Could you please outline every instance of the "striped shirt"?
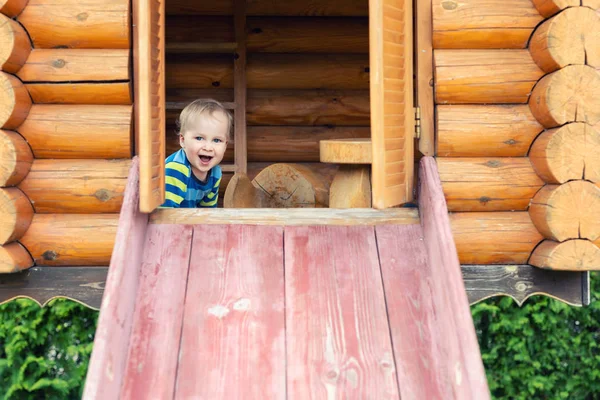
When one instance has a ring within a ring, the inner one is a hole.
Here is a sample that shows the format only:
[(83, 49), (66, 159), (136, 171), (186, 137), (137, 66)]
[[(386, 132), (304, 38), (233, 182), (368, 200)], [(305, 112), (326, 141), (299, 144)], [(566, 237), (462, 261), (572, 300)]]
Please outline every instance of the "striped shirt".
[(166, 160), (166, 169), (165, 173), (166, 189), (166, 200), (162, 207), (186, 208), (209, 207), (217, 207), (219, 185), (220, 185), (222, 173), (221, 168), (217, 165), (208, 172), (206, 181), (202, 182), (192, 173), (191, 166), (182, 148), (171, 155)]

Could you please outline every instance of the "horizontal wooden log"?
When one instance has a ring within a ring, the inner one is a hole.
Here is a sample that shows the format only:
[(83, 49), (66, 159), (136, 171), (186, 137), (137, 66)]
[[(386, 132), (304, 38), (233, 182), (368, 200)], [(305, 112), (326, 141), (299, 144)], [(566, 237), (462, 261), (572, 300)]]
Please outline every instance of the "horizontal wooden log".
[[(295, 0), (291, 1), (258, 0), (247, 3), (247, 15), (274, 16), (368, 16), (368, 0), (336, 0), (302, 1)], [(166, 14), (171, 15), (233, 15), (233, 0), (225, 0), (217, 2), (190, 2), (186, 0), (172, 0), (166, 4)]]
[(535, 172), (528, 158), (524, 157), (517, 158), (436, 158), (444, 193), (450, 211), (484, 211), (527, 210), (531, 199), (544, 184)]
[(128, 49), (130, 45), (130, 16), (129, 1), (123, 0), (87, 0), (83, 2), (76, 0), (70, 0), (57, 2), (52, 0), (29, 0), (27, 6), (19, 17), (19, 21), (27, 30), (36, 48), (75, 48), (98, 49)]
[(587, 239), (593, 241), (600, 237), (600, 188), (590, 182), (578, 180), (559, 185), (546, 185), (533, 197), (529, 211), (530, 216), (534, 224), (544, 237), (560, 242), (571, 239)]
[[(363, 53), (368, 54), (369, 50), (368, 35), (368, 18), (340, 18), (330, 17), (326, 18), (292, 17), (283, 18), (273, 17), (249, 17), (246, 21), (247, 39), (246, 46), (248, 52), (285, 53)], [(194, 43), (203, 44), (235, 42), (234, 30), (232, 17), (202, 17), (190, 15), (180, 15), (176, 16), (167, 16), (166, 45), (168, 49), (170, 45), (188, 44), (191, 49)]]
[(587, 7), (573, 7), (565, 10), (546, 21), (537, 28), (531, 39), (530, 46), (530, 51), (533, 59), (545, 72), (549, 73), (570, 65), (587, 65), (600, 68), (600, 16), (593, 10)]
[(527, 212), (466, 212), (462, 213), (451, 213), (450, 218), (453, 234), (461, 264), (526, 264), (533, 250), (543, 238), (531, 221)]
[(89, 81), (114, 81), (130, 79), (129, 69), (130, 57), (130, 51), (126, 49), (34, 49), (24, 65), (16, 75), (24, 82), (66, 82)]
[[(363, 138), (370, 138), (370, 127), (306, 127), (284, 126), (248, 126), (247, 131), (247, 143), (248, 161), (253, 162), (320, 162), (319, 145), (320, 140)], [(167, 132), (166, 154), (171, 154), (180, 148), (175, 127), (168, 127)], [(223, 162), (231, 162), (233, 158), (233, 153), (236, 143), (232, 141), (228, 146)]]
[(24, 245), (38, 265), (109, 265), (118, 223), (119, 214), (35, 214), (30, 227), (20, 242)]
[(528, 50), (434, 50), (436, 97), (436, 103), (442, 104), (489, 103), (495, 104), (518, 103), (526, 103), (534, 86), (545, 73), (534, 63)]
[(541, 124), (548, 128), (560, 126), (570, 122), (583, 122), (593, 125), (600, 122), (600, 81), (600, 71), (585, 65), (571, 65), (545, 76), (538, 82), (530, 96), (529, 103), (532, 113)]
[(18, 242), (13, 242), (0, 247), (0, 274), (5, 273), (13, 273), (21, 271), (34, 265), (34, 261), (28, 251)]
[(124, 190), (131, 160), (86, 160), (35, 160), (27, 177), (19, 184), (19, 188), (29, 197), (37, 213), (118, 213), (123, 200)]
[(530, 0), (495, 0), (484, 2), (476, 0), (457, 1), (451, 0), (432, 0), (433, 20), (433, 47), (437, 49), (451, 48), (458, 49), (492, 48), (499, 49), (522, 49), (526, 48), (530, 36), (534, 29), (543, 19)]
[(19, 127), (19, 131), (27, 140), (30, 145), (36, 159), (55, 158), (59, 159), (70, 158), (80, 158), (84, 159), (95, 158), (107, 159), (118, 158), (129, 158), (131, 154), (132, 114), (132, 106), (128, 105), (33, 105), (26, 121)]
[(549, 18), (555, 14), (568, 7), (575, 7), (581, 5), (581, 0), (532, 0), (534, 5), (542, 16), (546, 18)]
[[(268, 90), (254, 89), (247, 92), (246, 120), (249, 125), (323, 125), (348, 126), (370, 126), (370, 111), (369, 90)], [(233, 94), (229, 89), (202, 89), (196, 90), (176, 89), (167, 91), (167, 121), (173, 123), (178, 117), (184, 106), (198, 98), (214, 98), (221, 101), (231, 101)]]
[(567, 271), (583, 271), (600, 270), (600, 249), (590, 241), (584, 240), (577, 239), (564, 242), (555, 242), (550, 240), (546, 240), (539, 245), (533, 252), (529, 261), (530, 264), (541, 268), (554, 270)]
[(39, 104), (80, 104), (123, 105), (132, 104), (131, 82), (99, 83), (30, 83), (25, 85), (34, 103)]
[[(247, 77), (247, 88), (252, 89), (369, 89), (369, 55), (356, 54), (249, 54), (246, 71)], [(166, 70), (166, 86), (173, 88), (209, 88), (214, 87), (233, 88), (233, 64), (231, 56), (207, 55), (200, 56), (194, 55), (173, 55), (167, 57)]]
[(25, 139), (16, 132), (0, 130), (0, 187), (9, 186), (14, 186), (23, 180), (30, 170), (33, 159), (33, 155), (31, 150)]
[(31, 107), (31, 99), (27, 90), (21, 81), (13, 75), (2, 72), (0, 72), (0, 128), (5, 129), (16, 129), (26, 118)]
[(16, 73), (25, 63), (31, 51), (31, 44), (28, 35), (20, 24), (4, 15), (0, 13), (0, 64), (1, 70), (12, 73)]
[(535, 140), (530, 150), (529, 157), (535, 170), (542, 179), (549, 183), (564, 183), (571, 180), (584, 179), (593, 182), (600, 182), (600, 134), (600, 130), (583, 123), (571, 123), (558, 128), (546, 130)]
[(533, 141), (544, 128), (535, 119), (527, 105), (441, 105), (436, 107), (437, 113), (436, 121), (437, 125), (437, 155), (441, 157), (513, 157), (526, 156)]
[(320, 142), (320, 161), (324, 163), (357, 164), (371, 164), (373, 159), (371, 138), (367, 138), (363, 139), (344, 139), (322, 140)]
[(0, 13), (12, 18), (18, 16), (26, 6), (29, 0), (0, 0)]
[(28, 198), (18, 189), (13, 187), (11, 188), (0, 188), (0, 245), (4, 245), (10, 242), (20, 239), (27, 230), (33, 217), (33, 208)]

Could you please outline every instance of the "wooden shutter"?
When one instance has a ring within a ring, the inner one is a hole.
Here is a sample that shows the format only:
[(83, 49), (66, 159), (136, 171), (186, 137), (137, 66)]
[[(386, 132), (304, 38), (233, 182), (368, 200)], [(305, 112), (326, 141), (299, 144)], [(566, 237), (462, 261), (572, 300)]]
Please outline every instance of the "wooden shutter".
[(165, 151), (165, 83), (164, 22), (165, 7), (164, 0), (134, 0), (134, 78), (136, 114), (135, 122), (137, 143), (140, 165), (140, 211), (145, 212), (151, 212), (165, 201), (165, 173), (164, 169)]
[(412, 200), (412, 189), (414, 169), (414, 129), (413, 88), (412, 0), (369, 0), (370, 77), (371, 131), (373, 152), (372, 173), (373, 207), (380, 209), (405, 203)]

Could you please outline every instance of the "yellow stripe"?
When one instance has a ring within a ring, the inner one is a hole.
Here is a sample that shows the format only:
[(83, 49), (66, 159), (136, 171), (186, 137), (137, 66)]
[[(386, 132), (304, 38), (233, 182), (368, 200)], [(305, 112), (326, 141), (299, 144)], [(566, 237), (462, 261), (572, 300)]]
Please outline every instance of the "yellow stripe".
[(170, 176), (166, 176), (166, 183), (171, 185), (175, 186), (183, 191), (187, 191), (187, 187), (185, 183), (184, 183), (180, 180), (174, 177)]
[(215, 199), (209, 202), (204, 202), (203, 200), (200, 204), (200, 205), (205, 206), (212, 206), (216, 204), (217, 202), (217, 198), (215, 198)]
[(166, 168), (176, 170), (184, 174), (184, 175), (189, 176), (189, 168), (182, 164), (175, 162), (170, 162), (166, 164)]
[(213, 187), (215, 187), (213, 188), (219, 187), (220, 181), (221, 183), (221, 178), (219, 178), (219, 179), (215, 184)]
[(166, 194), (166, 200), (171, 200), (178, 204), (179, 204), (183, 201), (183, 197), (167, 191)]
[(213, 199), (216, 194), (218, 193), (216, 192), (211, 192), (209, 193), (205, 196), (209, 199)]

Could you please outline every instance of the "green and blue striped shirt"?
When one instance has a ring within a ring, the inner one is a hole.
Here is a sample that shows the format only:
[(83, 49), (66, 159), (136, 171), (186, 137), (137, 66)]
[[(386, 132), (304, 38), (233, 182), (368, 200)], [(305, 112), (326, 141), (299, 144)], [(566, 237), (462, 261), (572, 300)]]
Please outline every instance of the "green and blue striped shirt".
[(166, 160), (165, 180), (166, 182), (166, 200), (162, 207), (186, 208), (209, 207), (217, 207), (219, 185), (221, 181), (222, 173), (221, 169), (218, 165), (211, 169), (207, 175), (206, 182), (202, 182), (192, 173), (191, 166), (182, 148), (171, 155)]

